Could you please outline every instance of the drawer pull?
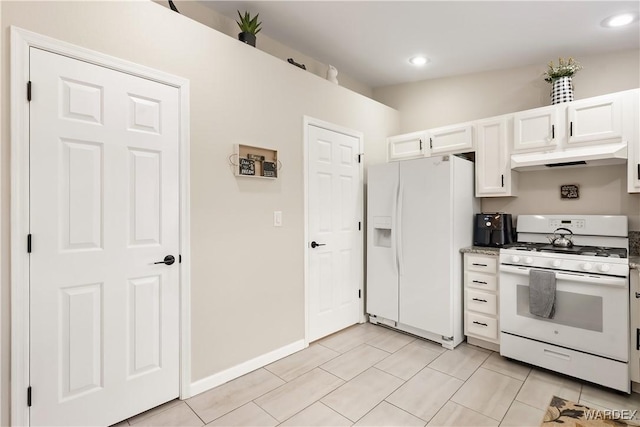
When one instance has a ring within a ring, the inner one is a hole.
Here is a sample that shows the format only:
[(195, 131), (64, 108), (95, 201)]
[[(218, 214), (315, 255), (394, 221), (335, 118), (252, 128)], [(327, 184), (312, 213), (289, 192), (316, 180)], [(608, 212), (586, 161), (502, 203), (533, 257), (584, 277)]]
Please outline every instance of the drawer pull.
[(477, 263), (472, 263), (473, 266), (480, 266), (485, 267), (489, 266), (487, 264)]
[(483, 302), (486, 303), (487, 301), (488, 300), (476, 298), (472, 298), (473, 301)]
[(565, 354), (546, 349), (543, 349), (543, 354), (549, 356), (557, 358), (568, 361), (572, 360), (571, 359), (570, 355)]
[(485, 285), (488, 283), (484, 281), (472, 280), (473, 283), (476, 283)]
[(480, 325), (485, 327), (489, 326), (485, 323), (480, 322), (476, 321), (473, 321), (474, 324)]

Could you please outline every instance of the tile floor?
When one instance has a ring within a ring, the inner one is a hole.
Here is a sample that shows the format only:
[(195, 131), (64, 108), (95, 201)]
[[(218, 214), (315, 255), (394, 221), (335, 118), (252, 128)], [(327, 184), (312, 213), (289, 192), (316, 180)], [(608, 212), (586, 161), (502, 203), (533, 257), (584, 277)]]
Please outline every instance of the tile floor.
[(343, 426), (539, 426), (550, 399), (555, 395), (584, 404), (594, 409), (640, 409), (640, 395), (635, 393), (630, 396), (503, 358), (497, 353), (463, 343), (453, 351), (445, 350), (441, 346), (378, 326), (366, 323), (357, 325), (323, 339), (292, 355), (185, 401), (173, 401), (116, 425), (160, 426)]

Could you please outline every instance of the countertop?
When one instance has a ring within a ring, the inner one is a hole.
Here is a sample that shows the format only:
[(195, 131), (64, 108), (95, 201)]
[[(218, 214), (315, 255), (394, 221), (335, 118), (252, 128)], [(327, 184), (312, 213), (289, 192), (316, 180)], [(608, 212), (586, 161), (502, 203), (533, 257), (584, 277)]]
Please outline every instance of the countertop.
[(462, 253), (468, 253), (488, 255), (499, 255), (500, 248), (475, 246), (470, 246), (472, 247), (468, 247), (460, 249), (461, 254)]
[[(486, 247), (474, 246), (459, 249), (461, 253), (468, 253), (488, 255), (499, 255), (500, 248)], [(632, 269), (640, 270), (640, 256), (629, 256), (629, 267)]]

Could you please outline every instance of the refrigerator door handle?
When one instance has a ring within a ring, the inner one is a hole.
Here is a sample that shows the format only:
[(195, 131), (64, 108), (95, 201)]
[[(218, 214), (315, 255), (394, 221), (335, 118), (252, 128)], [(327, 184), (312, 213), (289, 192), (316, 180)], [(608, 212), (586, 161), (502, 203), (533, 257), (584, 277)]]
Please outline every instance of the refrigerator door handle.
[(398, 272), (399, 276), (403, 275), (403, 259), (402, 226), (403, 204), (404, 186), (401, 179), (398, 186), (398, 198), (396, 214), (396, 228), (397, 232), (396, 237), (396, 252), (397, 256)]
[(396, 275), (399, 276), (398, 257), (398, 236), (397, 238), (398, 231), (397, 227), (398, 221), (399, 206), (398, 202), (399, 190), (399, 181), (396, 181), (393, 191), (392, 204), (392, 230), (391, 243), (392, 255), (393, 259), (392, 262)]

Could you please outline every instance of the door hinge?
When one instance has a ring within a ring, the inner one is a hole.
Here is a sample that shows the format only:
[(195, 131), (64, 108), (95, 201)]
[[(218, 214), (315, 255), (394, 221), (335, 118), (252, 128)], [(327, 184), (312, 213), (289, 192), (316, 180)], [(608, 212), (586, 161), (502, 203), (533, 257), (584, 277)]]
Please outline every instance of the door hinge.
[(32, 388), (30, 385), (27, 390), (27, 406), (30, 407), (32, 406)]
[(30, 234), (28, 234), (27, 241), (27, 252), (30, 253), (32, 252), (32, 235)]
[(27, 100), (30, 101), (31, 101), (32, 97), (32, 83), (33, 82), (29, 81), (27, 83)]
[(360, 221), (358, 224), (358, 230), (361, 231), (362, 227), (361, 229), (362, 224)]
[(358, 293), (358, 298), (361, 299), (361, 291), (359, 288)]

